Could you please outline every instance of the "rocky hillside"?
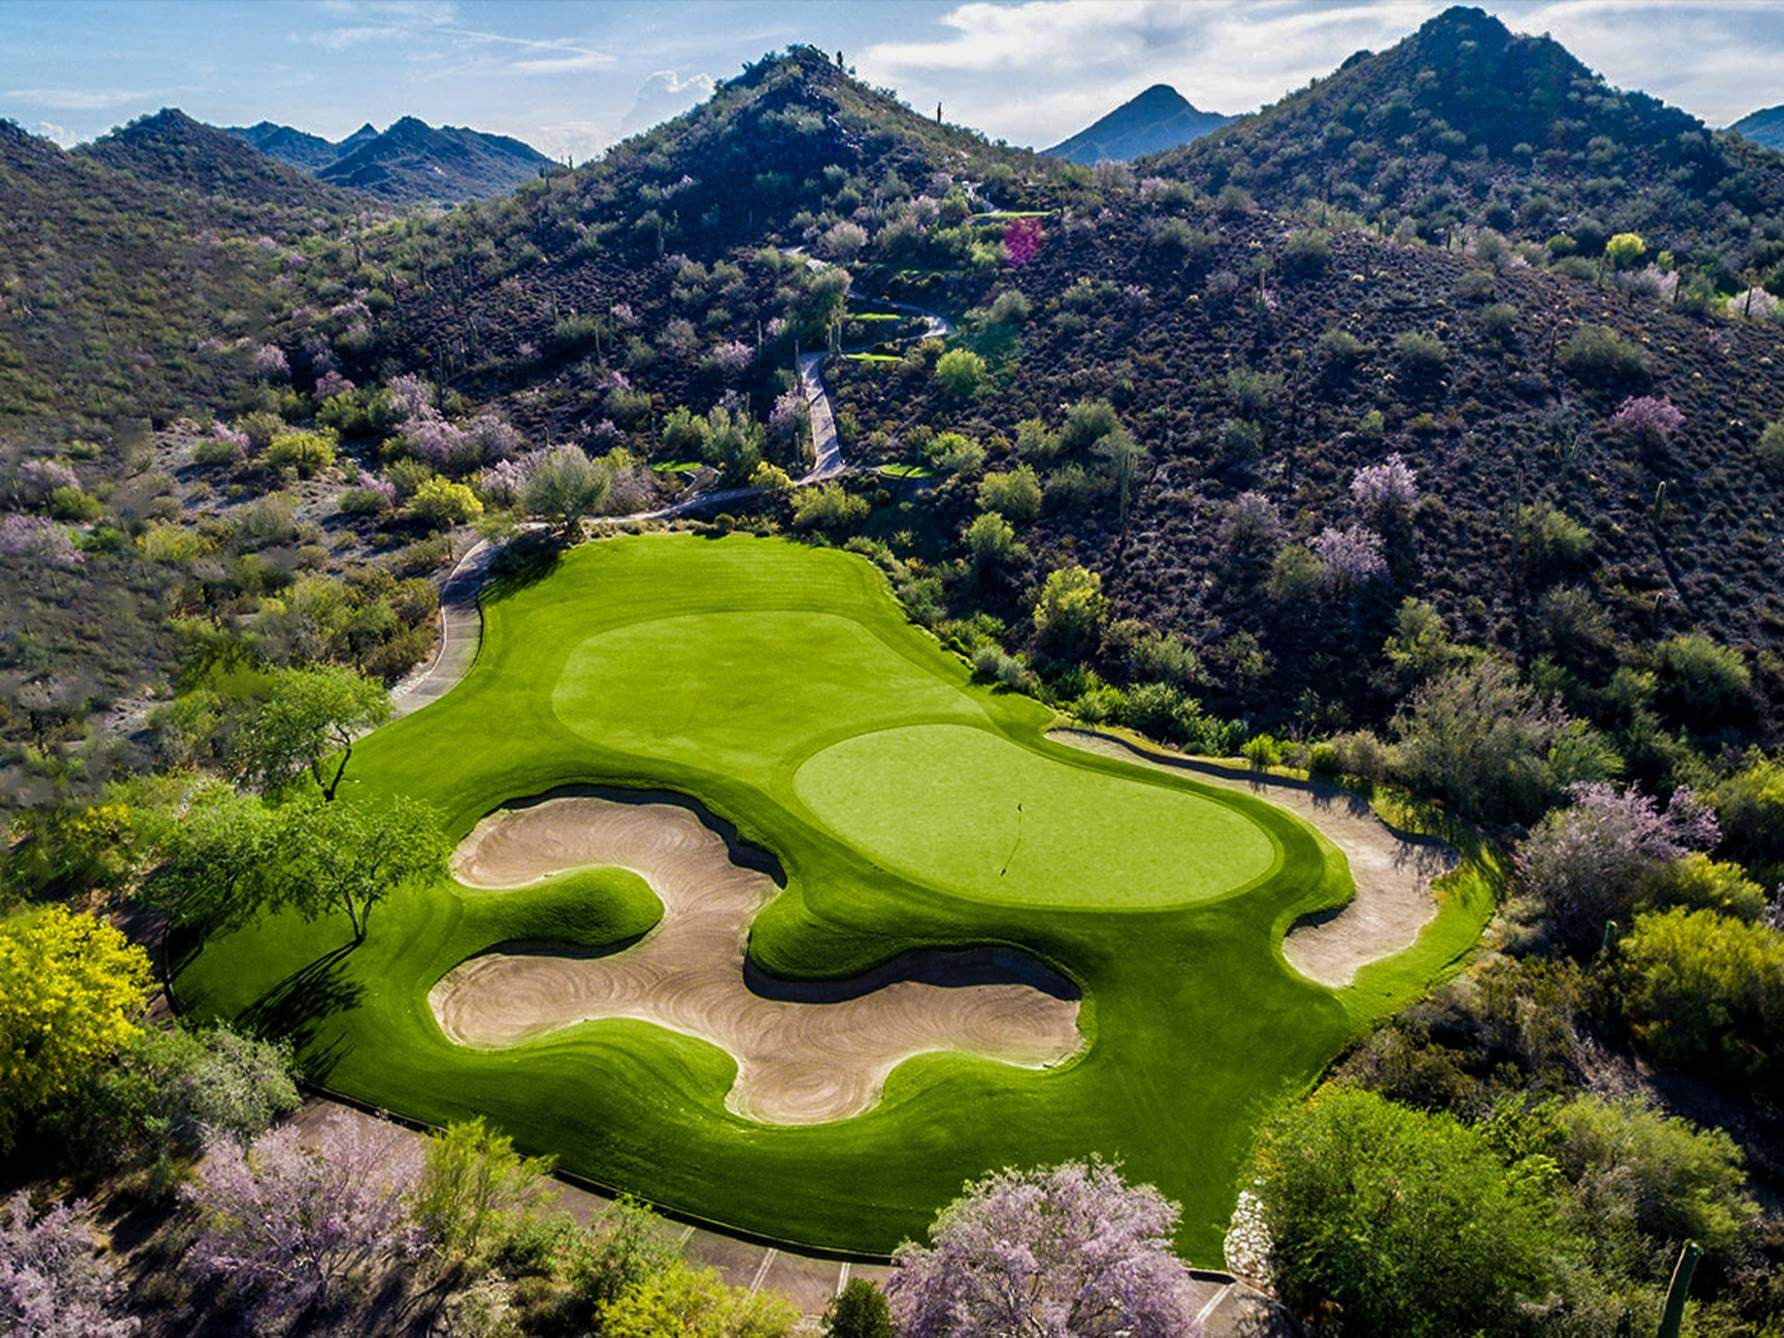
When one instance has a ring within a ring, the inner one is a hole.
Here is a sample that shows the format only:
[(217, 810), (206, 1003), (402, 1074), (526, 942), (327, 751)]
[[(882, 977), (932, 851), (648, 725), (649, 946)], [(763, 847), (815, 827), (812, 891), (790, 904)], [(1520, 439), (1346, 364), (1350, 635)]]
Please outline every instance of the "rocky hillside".
[(416, 118), (404, 117), (381, 133), (368, 123), (338, 143), (269, 121), (225, 132), (328, 183), (399, 203), (455, 203), (489, 198), (509, 192), (552, 166), (552, 160), (517, 139), (452, 126), (432, 127)]
[(1066, 140), (1044, 151), (1047, 155), (1086, 165), (1104, 161), (1125, 162), (1185, 145), (1231, 122), (1235, 117), (1199, 110), (1171, 86), (1157, 83)]
[(355, 193), (319, 183), (316, 179), (268, 155), (228, 133), (194, 120), (177, 109), (163, 109), (73, 150), (77, 155), (142, 179), (207, 195), (298, 210), (340, 214), (365, 208), (368, 201)]
[(1746, 141), (1717, 136), (1700, 121), (1647, 95), (1612, 88), (1551, 38), (1517, 35), (1481, 10), (1457, 6), (1383, 53), (1357, 53), (1334, 74), (1192, 145), (1151, 160), (1147, 169), (1190, 181), (1212, 193), (1234, 186), (1277, 210), (1342, 211), (1383, 229), (1438, 242), (1460, 228), (1489, 227), (1511, 238), (1552, 244), (1558, 256), (1597, 256), (1610, 236), (1630, 231), (1729, 288), (1752, 270), (1784, 280), (1784, 160)]

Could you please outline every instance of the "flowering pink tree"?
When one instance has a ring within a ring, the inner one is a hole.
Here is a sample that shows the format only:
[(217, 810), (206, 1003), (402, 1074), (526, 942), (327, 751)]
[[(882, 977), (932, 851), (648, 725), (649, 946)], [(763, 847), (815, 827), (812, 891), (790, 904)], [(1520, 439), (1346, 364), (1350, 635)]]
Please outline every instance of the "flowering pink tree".
[(1417, 501), (1419, 495), (1416, 472), (1407, 465), (1400, 453), (1392, 453), (1384, 462), (1359, 469), (1353, 477), (1350, 487), (1353, 498), (1364, 515), (1377, 523), (1403, 517)]
[(1310, 548), (1321, 561), (1324, 583), (1336, 590), (1352, 590), (1387, 575), (1387, 567), (1379, 534), (1361, 525), (1354, 525), (1341, 529), (1328, 527), (1310, 543)]
[(1003, 238), (1003, 248), (1007, 263), (1013, 267), (1020, 267), (1030, 262), (1038, 255), (1044, 240), (1044, 234), (1041, 222), (1038, 218), (1015, 218), (1006, 225)]
[(187, 1259), (199, 1274), (231, 1284), (248, 1305), (250, 1320), (270, 1323), (324, 1309), (341, 1296), (343, 1289), (377, 1264), (417, 1252), (420, 1238), (410, 1219), (410, 1203), (422, 1159), (417, 1141), (390, 1125), (337, 1113), (323, 1125), (315, 1148), (304, 1146), (294, 1126), (281, 1126), (259, 1136), (247, 1150), (228, 1136), (208, 1135), (196, 1180), (183, 1191), (201, 1216), (200, 1232)]
[(1239, 495), (1230, 505), (1220, 528), (1220, 541), (1230, 549), (1246, 554), (1256, 554), (1272, 550), (1280, 543), (1283, 529), (1278, 508), (1264, 493), (1248, 491)]
[(1613, 426), (1641, 446), (1650, 449), (1664, 445), (1684, 422), (1684, 416), (1667, 397), (1640, 396), (1627, 398), (1611, 420)]
[(285, 353), (274, 344), (262, 344), (255, 350), (252, 360), (253, 369), (257, 375), (269, 380), (283, 380), (289, 377), (289, 365)]
[(28, 503), (39, 504), (47, 500), (58, 487), (79, 487), (79, 479), (72, 467), (57, 461), (42, 459), (31, 459), (23, 462), (18, 469), (17, 490), (22, 499)]
[(95, 1251), (93, 1239), (81, 1216), (83, 1205), (59, 1203), (41, 1215), (33, 1216), (28, 1196), (21, 1191), (0, 1207), (0, 1332), (46, 1338), (120, 1338), (138, 1332), (138, 1321), (114, 1314), (123, 1289)]
[(75, 548), (62, 526), (44, 517), (11, 513), (0, 519), (0, 556), (36, 560), (49, 566), (70, 569), (84, 563), (84, 555)]
[(753, 350), (747, 345), (738, 341), (726, 341), (717, 345), (710, 355), (713, 366), (725, 379), (735, 379), (747, 370), (754, 358)]
[(794, 386), (778, 396), (768, 417), (768, 438), (777, 446), (803, 445), (809, 420), (809, 408), (802, 387)]
[(314, 391), (314, 398), (319, 401), (325, 400), (339, 394), (352, 392), (356, 388), (354, 382), (342, 375), (338, 370), (331, 368), (322, 373), (317, 380)]
[(1070, 1338), (1182, 1338), (1199, 1334), (1187, 1268), (1170, 1250), (1180, 1211), (1151, 1186), (1127, 1186), (1115, 1167), (1094, 1159), (1025, 1171), (1006, 1170), (969, 1185), (964, 1195), (937, 1215), (928, 1249), (907, 1241), (894, 1256), (899, 1269), (886, 1288), (901, 1333), (910, 1338), (961, 1338), (992, 1333)]
[(1607, 921), (1630, 910), (1640, 896), (1646, 876), (1691, 850), (1712, 847), (1721, 835), (1714, 814), (1687, 788), (1678, 789), (1663, 810), (1652, 797), (1603, 782), (1584, 782), (1570, 786), (1571, 806), (1551, 812), (1519, 848), (1515, 861), (1523, 885), (1545, 908), (1565, 938), (1576, 948), (1588, 949), (1597, 943)]

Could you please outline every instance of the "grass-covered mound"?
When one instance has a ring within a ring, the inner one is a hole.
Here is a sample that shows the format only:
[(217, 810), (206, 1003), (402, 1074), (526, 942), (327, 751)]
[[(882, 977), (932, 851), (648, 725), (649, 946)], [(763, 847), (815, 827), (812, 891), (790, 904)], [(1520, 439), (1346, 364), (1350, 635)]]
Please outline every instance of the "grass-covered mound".
[[(441, 886), (390, 900), (357, 950), (345, 923), (276, 917), (204, 944), (176, 964), (180, 1002), (206, 1015), (241, 1016), (294, 1033), (314, 1074), (333, 1088), (435, 1122), (484, 1112), (534, 1150), (556, 1152), (565, 1167), (688, 1213), (797, 1243), (879, 1253), (921, 1229), (969, 1175), (1101, 1151), (1185, 1203), (1184, 1249), (1212, 1261), (1259, 1109), (1306, 1086), (1361, 1024), (1404, 998), (1471, 944), (1490, 899), (1464, 881), (1414, 948), (1337, 994), (1294, 975), (1282, 961), (1280, 935), (1301, 912), (1343, 901), (1350, 887), (1342, 857), (1313, 830), (1263, 801), (1046, 742), (1052, 712), (1029, 699), (973, 686), (965, 666), (906, 621), (875, 568), (851, 555), (773, 540), (646, 535), (591, 543), (568, 554), (549, 577), (488, 598), (483, 652), (467, 680), (445, 699), (368, 737), (352, 759), (351, 798), (401, 791), (436, 804), (459, 836), (499, 804), (577, 782), (667, 788), (691, 794), (782, 863), (787, 886), (751, 929), (754, 962), (783, 977), (843, 977), (915, 948), (1010, 944), (1042, 957), (1080, 985), (1086, 1049), (1062, 1068), (1042, 1073), (949, 1054), (922, 1055), (893, 1071), (879, 1106), (854, 1119), (801, 1128), (753, 1124), (724, 1109), (735, 1065), (715, 1046), (636, 1021), (587, 1022), (502, 1051), (472, 1051), (447, 1042), (426, 1003), (429, 987), (460, 960), (498, 943), (556, 937), (586, 947), (629, 941), (656, 921), (655, 899), (632, 874), (584, 873), (505, 893)], [(568, 891), (601, 910), (574, 913)]]

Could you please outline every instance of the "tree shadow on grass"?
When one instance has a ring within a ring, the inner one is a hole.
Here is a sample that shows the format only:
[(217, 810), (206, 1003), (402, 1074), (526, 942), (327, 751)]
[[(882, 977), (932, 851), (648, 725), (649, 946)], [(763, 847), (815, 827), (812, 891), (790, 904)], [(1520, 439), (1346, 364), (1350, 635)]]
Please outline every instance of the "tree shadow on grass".
[(319, 1034), (330, 1017), (358, 1006), (365, 993), (363, 985), (346, 977), (348, 958), (357, 945), (350, 943), (337, 947), (279, 981), (239, 1014), (237, 1024), (257, 1035), (289, 1040), (300, 1058), (307, 1078), (324, 1083), (343, 1052), (346, 1041), (338, 1035), (325, 1044), (318, 1044)]
[(523, 531), (510, 540), (491, 561), (483, 591), (486, 599), (501, 599), (543, 581), (555, 571), (561, 560), (566, 547), (565, 539), (551, 530)]

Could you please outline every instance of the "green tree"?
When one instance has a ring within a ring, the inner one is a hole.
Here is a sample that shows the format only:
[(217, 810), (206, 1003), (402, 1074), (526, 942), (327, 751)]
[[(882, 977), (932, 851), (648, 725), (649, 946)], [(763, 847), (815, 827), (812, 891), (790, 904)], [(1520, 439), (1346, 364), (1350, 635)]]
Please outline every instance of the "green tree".
[(402, 795), (385, 806), (299, 802), (280, 809), (282, 858), (277, 898), (310, 920), (337, 908), (349, 917), (357, 942), (364, 942), (372, 908), (402, 886), (444, 877), (450, 846), (431, 807)]
[(714, 1269), (699, 1269), (679, 1260), (627, 1289), (600, 1309), (600, 1332), (607, 1338), (664, 1338), (665, 1334), (686, 1338), (785, 1338), (793, 1333), (801, 1317), (791, 1303), (773, 1292), (750, 1292), (747, 1288), (727, 1286)]
[(23, 1121), (68, 1096), (138, 1033), (141, 1014), (152, 992), (152, 970), (147, 954), (109, 923), (60, 905), (0, 923), (0, 1151), (10, 1150)]
[(983, 384), (986, 376), (986, 364), (978, 354), (966, 349), (955, 349), (943, 354), (936, 364), (937, 377), (946, 393), (955, 398), (964, 399), (975, 395)]
[(265, 903), (271, 893), (278, 829), (274, 814), (259, 797), (240, 794), (226, 783), (212, 782), (197, 789), (167, 827), (157, 845), (158, 864), (143, 885), (142, 900), (167, 911), (176, 922), (218, 927), (243, 923)]
[(794, 502), (794, 523), (797, 528), (821, 531), (834, 536), (852, 529), (865, 519), (870, 509), (868, 499), (851, 494), (840, 484), (832, 482), (804, 490)]
[(1014, 471), (987, 473), (979, 483), (978, 494), (979, 504), (985, 511), (997, 513), (1010, 522), (1021, 524), (1033, 521), (1041, 513), (1042, 493), (1037, 473), (1031, 465), (1021, 464)]
[(1146, 447), (1139, 443), (1123, 425), (1104, 435), (1095, 448), (1097, 455), (1107, 462), (1117, 487), (1118, 499), (1118, 515), (1124, 520), (1128, 510), (1132, 487), (1148, 455)]
[(853, 1278), (828, 1304), (822, 1320), (824, 1338), (897, 1338), (887, 1298), (879, 1287), (865, 1278)]
[(1518, 1330), (1524, 1305), (1545, 1297), (1565, 1241), (1539, 1165), (1505, 1164), (1481, 1134), (1446, 1115), (1415, 1111), (1354, 1087), (1332, 1086), (1287, 1109), (1265, 1127), (1257, 1154), (1258, 1194), (1273, 1243), (1272, 1262), (1283, 1297), (1299, 1314), (1314, 1315), (1334, 1305), (1346, 1332), (1417, 1337)]
[(1049, 572), (1033, 613), (1034, 626), (1041, 642), (1063, 656), (1082, 655), (1098, 643), (1107, 611), (1107, 599), (1103, 593), (1101, 575), (1076, 564)]
[[(325, 667), (280, 669), (270, 677), (268, 695), (246, 733), (240, 767), (245, 776), (265, 792), (283, 790), (308, 771), (326, 800), (333, 801), (347, 767), (356, 735), (389, 719), (390, 699), (381, 684), (349, 668)], [(340, 757), (331, 777), (325, 778), (324, 764), (337, 750)]]
[(1399, 765), (1405, 780), (1415, 789), (1448, 801), (1464, 814), (1485, 821), (1532, 820), (1552, 801), (1556, 789), (1548, 761), (1548, 751), (1563, 722), (1550, 706), (1539, 701), (1503, 661), (1485, 658), (1446, 672), (1417, 690), (1392, 724), (1400, 742)]
[(1775, 1094), (1784, 1084), (1784, 933), (1764, 924), (1748, 923), (1707, 910), (1675, 910), (1640, 916), (1618, 949), (1625, 1010), (1638, 1044), (1666, 1064), (1697, 1069), (1727, 1084)]
[(483, 513), (483, 505), (467, 485), (436, 476), (424, 481), (411, 497), (408, 504), (409, 514), (431, 529), (442, 529), (469, 522)]
[(579, 526), (583, 517), (598, 512), (604, 504), (611, 488), (611, 475), (575, 445), (562, 444), (549, 451), (534, 468), (523, 489), (522, 502), (528, 513), (542, 516), (554, 523), (561, 534), (566, 535)]
[(468, 1264), (487, 1259), (503, 1247), (557, 1197), (558, 1191), (551, 1179), (552, 1158), (527, 1158), (515, 1151), (510, 1137), (489, 1128), (481, 1116), (470, 1121), (454, 1123), (428, 1139), (412, 1209), (417, 1223), (449, 1260)]
[(1604, 253), (1613, 270), (1622, 271), (1634, 268), (1639, 264), (1646, 253), (1645, 241), (1639, 234), (1626, 232), (1613, 235), (1607, 242)]
[(987, 511), (978, 515), (966, 530), (965, 539), (974, 571), (982, 572), (990, 568), (1015, 562), (1026, 556), (1027, 549), (1016, 538), (1014, 529), (1004, 517), (993, 512)]
[(1765, 758), (1755, 754), (1743, 769), (1718, 783), (1709, 794), (1730, 851), (1757, 870), (1784, 864), (1784, 758)]

